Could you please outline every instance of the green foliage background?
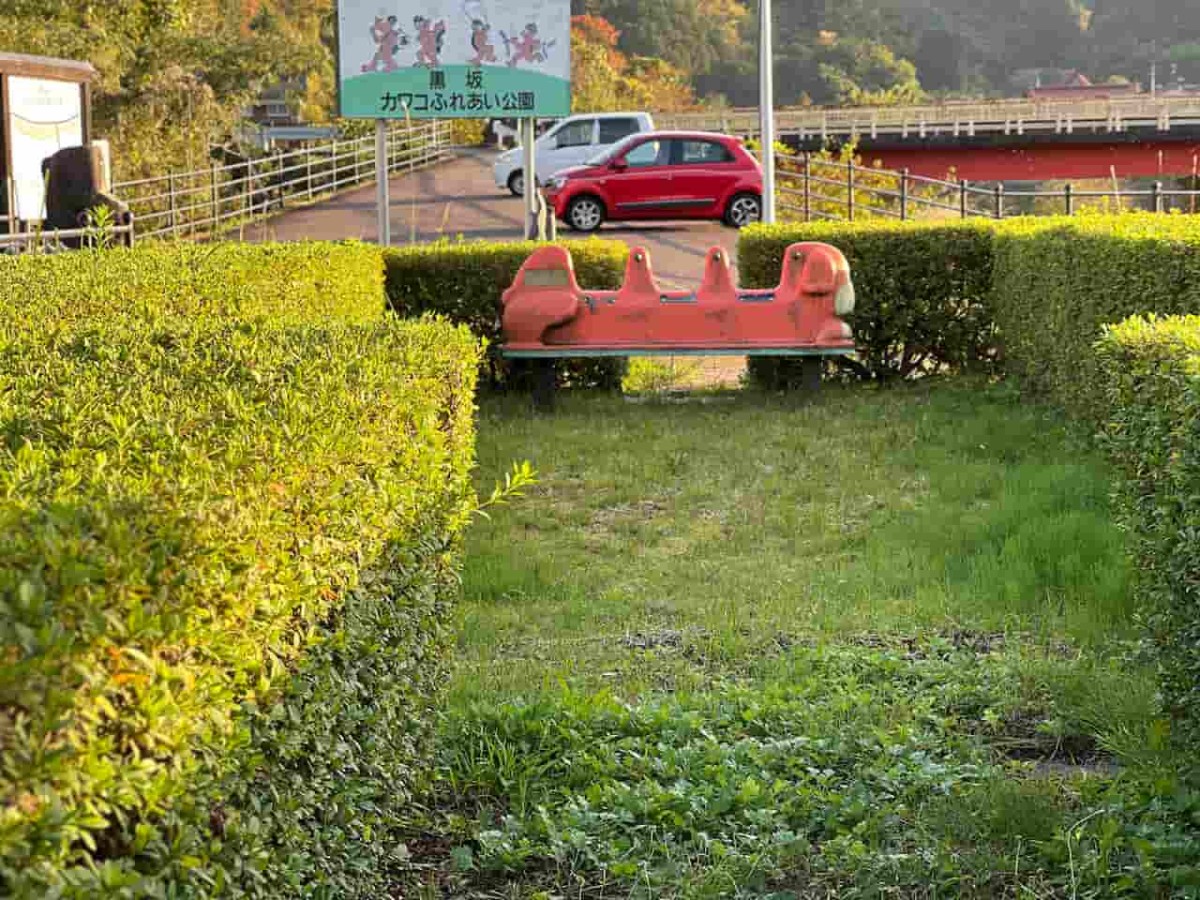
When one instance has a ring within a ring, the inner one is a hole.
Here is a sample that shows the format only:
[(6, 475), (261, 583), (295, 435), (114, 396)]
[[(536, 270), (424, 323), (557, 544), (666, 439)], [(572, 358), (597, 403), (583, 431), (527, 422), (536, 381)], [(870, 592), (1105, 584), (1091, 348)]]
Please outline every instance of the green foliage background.
[[(123, 0), (119, 4), (89, 0), (8, 0), (0, 6), (0, 50), (91, 60), (100, 72), (96, 93), (96, 133), (113, 141), (118, 180), (203, 167), (212, 145), (229, 142), (247, 104), (265, 88), (284, 82), (298, 111), (309, 121), (327, 121), (333, 113), (334, 0)], [(1200, 42), (1200, 7), (1180, 0), (1117, 0), (1100, 4), (1082, 0), (1006, 0), (988, 5), (956, 0), (809, 0), (775, 4), (778, 103), (906, 103), (930, 94), (1007, 97), (1031, 85), (1032, 70), (1081, 69), (1094, 79), (1147, 80), (1151, 59), (1170, 60), (1187, 70)], [(702, 100), (752, 106), (757, 100), (756, 0), (571, 0), (572, 14), (607, 18), (619, 36), (615, 49), (628, 58), (622, 102), (674, 107), (694, 92)], [(608, 73), (596, 47), (574, 40), (579, 108), (605, 105)]]
[[(1200, 36), (1200, 9), (1184, 0), (1116, 0), (1100, 3), (1089, 0), (1005, 0), (987, 4), (958, 0), (809, 0), (774, 4), (778, 102), (783, 103), (906, 103), (925, 93), (968, 95), (1013, 95), (1032, 85), (1031, 70), (1080, 69), (1098, 82), (1111, 78), (1147, 82), (1151, 58), (1185, 60)], [(756, 100), (756, 0), (572, 0), (573, 12), (607, 17), (622, 32), (621, 51), (666, 59), (692, 74), (699, 95), (721, 95), (734, 105), (753, 105)]]
[(0, 6), (0, 50), (87, 60), (99, 70), (94, 92), (95, 134), (114, 142), (114, 177), (119, 180), (206, 168), (211, 145), (229, 142), (246, 106), (268, 85), (305, 77), (295, 99), (311, 118), (326, 118), (331, 114), (333, 0), (123, 0), (114, 3), (85, 0), (8, 0)]

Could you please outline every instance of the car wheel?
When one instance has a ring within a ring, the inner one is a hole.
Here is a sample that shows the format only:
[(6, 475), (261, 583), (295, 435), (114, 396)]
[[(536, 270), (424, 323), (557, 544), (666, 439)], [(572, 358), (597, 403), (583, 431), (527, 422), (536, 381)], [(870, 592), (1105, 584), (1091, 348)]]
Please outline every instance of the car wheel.
[(525, 184), (523, 171), (517, 170), (512, 173), (509, 177), (507, 183), (508, 188), (513, 195), (518, 197), (523, 196)]
[(762, 214), (762, 202), (760, 197), (754, 194), (743, 193), (736, 195), (729, 203), (725, 215), (725, 223), (731, 227), (738, 228), (760, 221)]
[(595, 231), (604, 220), (605, 212), (603, 204), (597, 197), (585, 195), (576, 198), (572, 201), (567, 210), (566, 219), (567, 224), (576, 231), (587, 232)]

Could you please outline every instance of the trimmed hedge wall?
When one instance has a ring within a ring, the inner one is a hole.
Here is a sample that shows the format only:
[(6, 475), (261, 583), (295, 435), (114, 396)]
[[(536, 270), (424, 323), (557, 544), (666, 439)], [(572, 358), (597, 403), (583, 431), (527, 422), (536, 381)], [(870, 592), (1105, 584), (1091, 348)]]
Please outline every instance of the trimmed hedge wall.
[(1193, 748), (1200, 739), (1200, 436), (1195, 427), (1200, 418), (1200, 316), (1159, 319), (1135, 317), (1107, 329), (1099, 345), (1099, 368), (1111, 410), (1105, 431), (1108, 445), (1121, 477), (1122, 518), (1133, 539), (1139, 571), (1138, 587), (1157, 650), (1164, 696), (1183, 737)]
[[(502, 294), (512, 283), (523, 262), (541, 245), (533, 242), (491, 243), (446, 243), (389, 250), (384, 255), (387, 271), (387, 294), (392, 310), (405, 317), (434, 313), (463, 324), (489, 343), (487, 374), (490, 383), (500, 385), (517, 373), (494, 352), (502, 341), (500, 326), (500, 305)], [(629, 248), (622, 242), (593, 238), (569, 243), (578, 282), (590, 289), (617, 289), (622, 283)], [(618, 388), (627, 366), (627, 360), (563, 360), (557, 365), (560, 380), (580, 387)]]
[[(881, 381), (906, 376), (918, 371), (990, 364), (995, 338), (988, 296), (991, 288), (992, 236), (986, 224), (952, 222), (945, 224), (897, 223), (825, 223), (752, 226), (742, 231), (738, 246), (740, 280), (746, 288), (768, 288), (778, 285), (785, 248), (798, 241), (821, 241), (835, 245), (848, 257), (856, 289), (856, 311), (848, 317), (859, 349), (857, 361), (851, 363), (857, 375)], [(770, 384), (780, 360), (753, 359), (752, 377)]]
[(115, 320), (151, 323), (174, 319), (225, 321), (269, 319), (279, 325), (334, 322), (364, 324), (379, 321), (383, 315), (383, 268), (378, 247), (355, 243), (308, 243), (265, 245), (214, 244), (146, 244), (130, 249), (0, 258), (0, 325), (9, 334), (14, 330), (47, 333), (66, 327), (89, 327)]
[(444, 674), (458, 537), (472, 507), (473, 393), (480, 350), (467, 329), (437, 322), (403, 323), (384, 316), (380, 256), (368, 247), (158, 247), (4, 261), (0, 282), (0, 696), (0, 895), (26, 898), (120, 896), (384, 897), (396, 831), (422, 751), (434, 691)]
[(1007, 370), (1029, 387), (1074, 414), (1099, 423), (1107, 412), (1104, 382), (1093, 348), (1105, 325), (1142, 313), (1172, 314), (1200, 311), (1200, 224), (1191, 218), (1145, 214), (1069, 218), (1014, 220), (996, 229), (993, 304), (996, 322), (1002, 336)]

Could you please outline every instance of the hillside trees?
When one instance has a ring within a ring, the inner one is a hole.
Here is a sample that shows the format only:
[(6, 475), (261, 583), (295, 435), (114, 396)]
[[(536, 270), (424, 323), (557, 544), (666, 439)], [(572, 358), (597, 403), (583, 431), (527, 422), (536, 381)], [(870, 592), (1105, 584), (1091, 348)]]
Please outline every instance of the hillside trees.
[(1171, 48), (1200, 40), (1200, 7), (1192, 0), (1096, 0), (1087, 31), (1087, 55), (1102, 74), (1118, 74), (1145, 81), (1151, 59), (1162, 60), (1168, 56)]
[(572, 17), (571, 39), (572, 57), (573, 111), (605, 111), (635, 109), (650, 109), (663, 111), (684, 109), (693, 104), (694, 96), (686, 73), (663, 59), (635, 56), (629, 57), (618, 49), (620, 33), (612, 24), (602, 17), (583, 15)]
[(744, 56), (747, 49), (743, 28), (749, 12), (741, 0), (581, 0), (575, 1), (581, 12), (606, 19), (620, 29), (620, 50), (633, 55), (662, 59), (693, 77), (705, 75), (718, 65), (735, 61)]
[(886, 0), (899, 15), (901, 39), (895, 44), (914, 60), (923, 83), (935, 89), (947, 90), (1006, 91), (1014, 71), (1029, 68), (1065, 68), (1075, 66), (1080, 48), (1084, 16), (1078, 0), (1003, 0), (985, 5), (972, 0)]
[[(1184, 0), (962, 0), (779, 0), (774, 4), (778, 92), (780, 103), (906, 102), (921, 97), (921, 89), (967, 95), (1010, 95), (1019, 89), (1016, 74), (1031, 69), (1080, 69), (1099, 81), (1115, 75), (1145, 82), (1152, 57), (1164, 60), (1177, 49), (1200, 41), (1200, 5)], [(663, 58), (688, 74), (699, 96), (723, 95), (731, 104), (753, 104), (757, 95), (757, 0), (572, 0), (576, 10), (606, 17), (620, 33), (620, 51)]]

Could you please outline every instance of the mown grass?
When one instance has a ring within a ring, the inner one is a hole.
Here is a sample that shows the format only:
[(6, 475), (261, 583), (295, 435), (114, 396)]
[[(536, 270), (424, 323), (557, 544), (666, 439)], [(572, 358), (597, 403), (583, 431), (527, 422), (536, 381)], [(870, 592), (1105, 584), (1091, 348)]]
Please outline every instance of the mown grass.
[[(1086, 644), (1131, 636), (1128, 579), (1120, 535), (1109, 520), (1107, 475), (1100, 461), (1050, 413), (989, 391), (946, 386), (885, 392), (831, 389), (818, 404), (730, 393), (677, 402), (632, 403), (619, 397), (571, 397), (553, 417), (530, 418), (520, 400), (486, 406), (481, 424), (480, 467), (485, 480), (516, 458), (530, 458), (541, 482), (528, 499), (475, 530), (467, 558), (462, 650), (467, 666), (483, 664), (478, 676), (462, 681), (473, 690), (526, 688), (547, 676), (592, 675), (593, 655), (628, 633), (694, 632), (731, 650), (781, 637), (957, 629), (1026, 632), (1042, 640), (1064, 637)], [(496, 652), (529, 651), (537, 664), (495, 671)], [(584, 653), (569, 640), (601, 645)]]
[(443, 726), (443, 757), (417, 856), (424, 894), (471, 897), (1178, 896), (1200, 883), (1197, 800), (1186, 788), (1156, 707), (1152, 674), (1136, 661), (1137, 631), (1121, 534), (1110, 521), (1108, 472), (1093, 448), (1055, 415), (995, 385), (932, 381), (888, 391), (832, 387), (817, 401), (728, 392), (682, 399), (568, 396), (554, 416), (532, 417), (521, 399), (489, 399), (480, 416), (480, 477), (487, 483), (518, 457), (532, 460), (541, 481), (528, 497), (473, 529), (467, 556), (458, 670)]

